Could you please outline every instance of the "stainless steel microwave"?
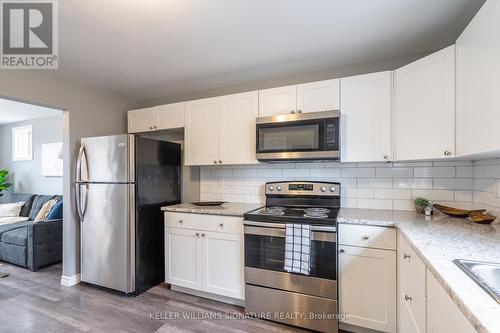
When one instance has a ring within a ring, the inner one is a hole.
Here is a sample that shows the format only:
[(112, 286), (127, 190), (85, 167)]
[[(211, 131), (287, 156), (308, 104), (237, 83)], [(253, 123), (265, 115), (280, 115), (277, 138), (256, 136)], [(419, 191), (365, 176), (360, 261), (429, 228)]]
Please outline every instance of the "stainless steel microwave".
[(265, 161), (331, 160), (336, 160), (340, 159), (339, 146), (340, 111), (324, 111), (322, 112), (303, 113), (265, 117), (259, 117), (256, 121), (256, 156), (258, 160)]

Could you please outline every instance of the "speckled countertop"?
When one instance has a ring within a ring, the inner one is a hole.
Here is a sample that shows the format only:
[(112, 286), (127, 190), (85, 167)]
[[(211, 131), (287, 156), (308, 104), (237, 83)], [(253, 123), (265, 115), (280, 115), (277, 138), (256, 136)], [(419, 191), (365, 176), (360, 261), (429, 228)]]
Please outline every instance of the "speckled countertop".
[(181, 204), (163, 207), (162, 208), (163, 211), (167, 211), (187, 213), (202, 214), (219, 215), (238, 216), (242, 217), (245, 212), (253, 210), (258, 208), (262, 206), (261, 204), (243, 203), (228, 202), (220, 206), (209, 206), (205, 207), (201, 206), (197, 206), (189, 203), (185, 203)]
[[(390, 227), (396, 227), (409, 242), (414, 251), (418, 254), (432, 273), (466, 317), (480, 333), (495, 333), (500, 332), (500, 305), (454, 264), (453, 259), (467, 259), (500, 263), (500, 222), (496, 222), (491, 225), (478, 225), (463, 219), (450, 218), (445, 215), (438, 214), (430, 218), (412, 212), (341, 208), (337, 219), (339, 223), (361, 224)], [(257, 208), (258, 204), (226, 203), (222, 208), (206, 207), (201, 208), (190, 204), (183, 204), (174, 206), (164, 207), (164, 210), (180, 212), (222, 215), (243, 216), (244, 212)]]

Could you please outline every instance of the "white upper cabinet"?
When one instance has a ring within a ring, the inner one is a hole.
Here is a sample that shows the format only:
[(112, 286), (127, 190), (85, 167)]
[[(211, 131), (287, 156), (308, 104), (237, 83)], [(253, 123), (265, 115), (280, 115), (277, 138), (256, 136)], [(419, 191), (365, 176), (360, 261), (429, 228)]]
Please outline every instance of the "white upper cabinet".
[(259, 116), (261, 117), (287, 114), (296, 113), (297, 109), (297, 85), (290, 85), (292, 86), (287, 86), (262, 90), (259, 91)]
[(236, 164), (246, 164), (257, 163), (255, 156), (255, 122), (258, 112), (258, 91), (188, 102), (186, 103), (185, 140), (185, 165)]
[(345, 78), (341, 78), (341, 103), (340, 107), (341, 113), (341, 156), (342, 162), (388, 161), (392, 159), (392, 71), (382, 72)]
[(500, 151), (500, 132), (497, 127), (500, 122), (500, 96), (499, 92), (500, 78), (500, 0), (488, 0), (483, 6), (456, 42), (457, 54), (457, 155), (463, 156)]
[(159, 130), (168, 129), (180, 128), (184, 127), (184, 114), (185, 102), (176, 103), (141, 109), (128, 111), (128, 133), (135, 133)]
[(185, 113), (185, 105), (184, 101), (179, 103), (169, 104), (156, 107), (158, 114), (158, 122), (157, 129), (161, 130), (162, 129), (169, 129), (182, 128), (184, 127)]
[(250, 92), (220, 97), (220, 111), (219, 122), (220, 126), (219, 135), (219, 151), (218, 162), (224, 164), (246, 164), (257, 163), (256, 156), (256, 132), (255, 121), (258, 115), (258, 91)]
[(152, 108), (148, 108), (128, 111), (128, 133), (132, 133), (145, 132), (155, 130), (158, 125), (158, 113), (155, 107), (150, 107)]
[(455, 156), (455, 47), (451, 46), (396, 70), (394, 75), (395, 85), (395, 160), (413, 160), (447, 158)]
[(209, 98), (195, 101), (186, 102), (185, 123), (185, 165), (205, 165), (218, 163), (219, 118), (219, 98)]
[(339, 110), (340, 104), (340, 79), (333, 79), (331, 80), (319, 81), (297, 85), (297, 112), (301, 113), (304, 112), (311, 112), (324, 111)]

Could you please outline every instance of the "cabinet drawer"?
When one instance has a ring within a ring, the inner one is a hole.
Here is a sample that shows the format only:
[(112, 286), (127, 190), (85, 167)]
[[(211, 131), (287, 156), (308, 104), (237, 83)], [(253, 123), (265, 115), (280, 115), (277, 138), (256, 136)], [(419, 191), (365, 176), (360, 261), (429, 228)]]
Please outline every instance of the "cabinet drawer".
[(243, 222), (242, 218), (238, 217), (229, 216), (211, 215), (202, 215), (202, 229), (207, 231), (226, 232), (224, 233), (243, 234)]
[(405, 238), (400, 233), (398, 236), (398, 270), (399, 284), (398, 301), (402, 310), (406, 311), (407, 318), (410, 322), (417, 332), (425, 332), (426, 322), (426, 287), (425, 283), (426, 275), (426, 266), (412, 249)]
[(359, 225), (339, 224), (339, 244), (346, 245), (366, 247), (383, 249), (396, 250), (396, 229), (392, 228), (372, 226)]
[(198, 214), (181, 213), (169, 212), (165, 212), (165, 226), (172, 227), (190, 229), (201, 229), (202, 225), (202, 215)]

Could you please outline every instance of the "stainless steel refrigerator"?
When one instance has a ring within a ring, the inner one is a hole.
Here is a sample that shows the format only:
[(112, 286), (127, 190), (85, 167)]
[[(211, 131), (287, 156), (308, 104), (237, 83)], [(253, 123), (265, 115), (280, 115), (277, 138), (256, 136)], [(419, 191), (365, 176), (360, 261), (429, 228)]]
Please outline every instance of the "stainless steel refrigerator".
[(81, 281), (129, 294), (139, 293), (164, 281), (164, 230), (162, 206), (180, 203), (181, 180), (181, 148), (179, 144), (144, 138), (132, 135), (118, 135), (82, 139), (77, 161), (76, 190), (77, 208), (81, 225)]

